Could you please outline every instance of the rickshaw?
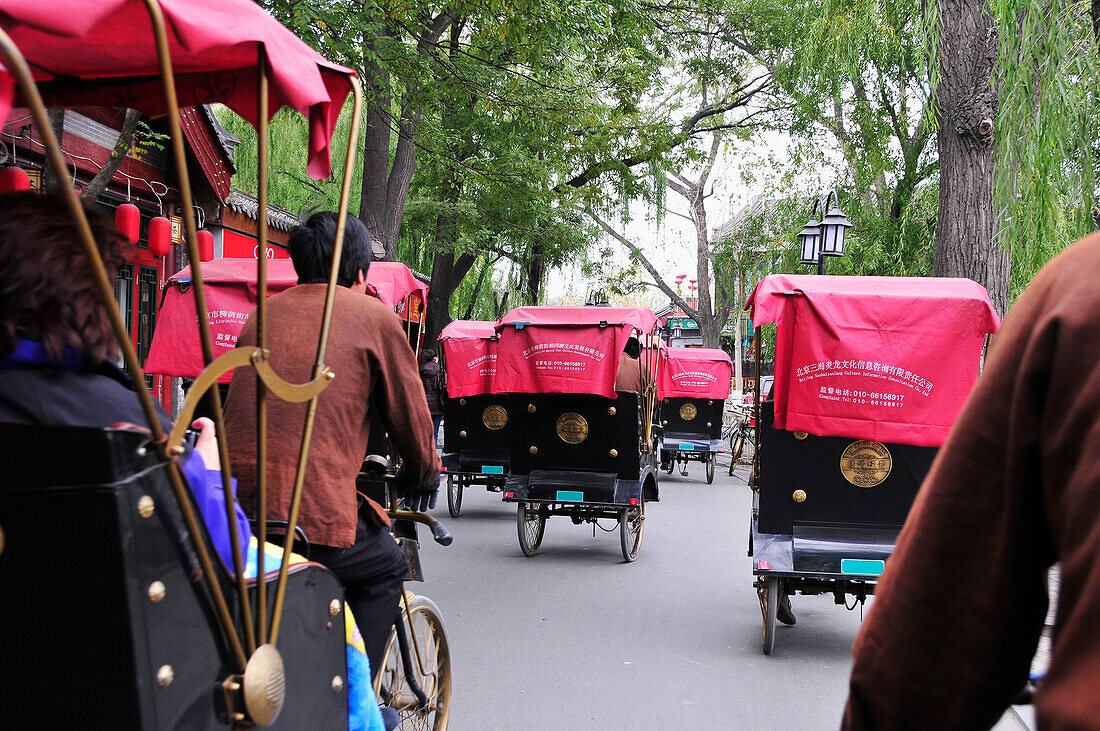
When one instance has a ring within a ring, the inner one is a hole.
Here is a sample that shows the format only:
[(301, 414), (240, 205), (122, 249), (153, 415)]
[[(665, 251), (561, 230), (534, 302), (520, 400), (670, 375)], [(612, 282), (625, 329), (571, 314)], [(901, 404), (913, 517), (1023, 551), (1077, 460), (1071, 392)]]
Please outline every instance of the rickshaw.
[[(638, 557), (644, 524), (645, 502), (658, 500), (654, 430), (656, 362), (654, 342), (658, 319), (646, 308), (582, 306), (578, 307), (524, 307), (513, 310), (500, 320), (494, 392), (511, 394), (511, 470), (504, 487), (503, 501), (517, 503), (517, 529), (521, 551), (530, 558), (540, 550), (547, 518), (565, 515), (578, 525), (606, 519), (618, 522), (623, 559), (630, 563)], [(637, 391), (615, 391), (622, 354), (633, 336), (642, 346)]]
[(750, 481), (754, 496), (748, 546), (763, 619), (763, 653), (773, 653), (777, 619), (792, 595), (832, 594), (837, 604), (862, 604), (874, 591), (922, 481), (977, 377), (986, 336), (1000, 325), (985, 289), (969, 279), (771, 275), (760, 281), (746, 305), (756, 326), (756, 342), (761, 342), (760, 325), (775, 323), (775, 379), (770, 399), (755, 399), (757, 444)]
[(464, 489), (472, 485), (484, 485), (491, 492), (502, 492), (509, 471), (510, 453), (509, 401), (507, 395), (491, 393), (496, 364), (498, 336), (494, 322), (456, 320), (446, 326), (438, 338), (443, 347), (447, 395), (444, 401), (444, 452), (442, 456), (443, 468), (447, 476), (448, 508), (451, 517), (460, 515)]
[[(101, 429), (0, 423), (9, 478), (0, 485), (0, 579), (6, 598), (0, 605), (0, 639), (6, 651), (8, 696), (29, 701), (7, 704), (5, 722), (19, 728), (93, 723), (112, 728), (210, 728), (214, 727), (347, 728), (352, 681), (345, 635), (348, 616), (339, 581), (325, 567), (293, 558), (297, 540), (286, 540), (285, 548), (267, 547), (266, 484), (259, 479), (257, 541), (247, 553), (240, 546), (217, 380), (233, 368), (255, 368), (261, 395), (309, 404), (292, 507), (280, 528), (288, 536), (299, 536), (298, 512), (317, 397), (336, 375), (324, 363), (363, 98), (353, 71), (326, 61), (250, 0), (102, 0), (96, 2), (0, 0), (0, 118), (6, 119), (14, 104), (25, 105), (43, 142), (47, 162), (63, 182), (70, 174), (45, 108), (123, 105), (166, 120), (180, 193), (186, 245), (194, 276), (195, 319), (204, 367), (171, 430), (162, 424), (114, 296), (114, 291), (73, 186), (59, 190), (69, 209), (147, 423)], [(215, 359), (180, 119), (180, 106), (222, 102), (258, 127), (259, 209), (266, 209), (268, 120), (285, 105), (310, 118), (309, 175), (320, 180), (331, 175), (330, 138), (348, 92), (353, 94), (349, 148), (345, 162), (334, 257), (311, 382), (296, 384), (279, 379), (267, 363), (265, 319), (267, 228), (264, 216), (259, 221), (257, 304), (259, 347), (232, 350)], [(217, 430), (231, 559), (223, 565), (180, 466), (191, 415), (202, 398), (208, 399)], [(439, 695), (423, 705), (419, 716), (446, 726), (446, 699)], [(265, 474), (266, 411), (261, 397), (257, 406), (259, 474)], [(43, 684), (61, 673), (68, 679), (62, 692), (43, 694)]]
[(724, 406), (730, 391), (733, 365), (729, 355), (718, 348), (665, 348), (660, 351), (661, 365), (658, 376), (657, 390), (660, 401), (659, 457), (661, 468), (671, 475), (678, 464), (682, 475), (687, 476), (689, 460), (704, 463), (707, 484), (713, 484), (716, 456), (721, 452)]

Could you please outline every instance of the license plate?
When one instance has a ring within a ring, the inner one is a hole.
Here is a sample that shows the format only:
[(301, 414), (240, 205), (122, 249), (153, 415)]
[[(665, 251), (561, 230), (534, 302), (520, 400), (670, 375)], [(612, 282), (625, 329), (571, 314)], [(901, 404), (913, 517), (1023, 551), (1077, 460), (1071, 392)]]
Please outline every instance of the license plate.
[(583, 492), (577, 491), (562, 491), (558, 490), (556, 494), (556, 500), (563, 502), (582, 502), (584, 498)]
[(678, 446), (680, 450), (689, 451), (694, 451), (696, 445), (690, 444), (686, 444), (682, 443)]
[(481, 473), (484, 474), (503, 475), (503, 466), (483, 465), (481, 469)]
[(842, 559), (841, 564), (841, 573), (853, 575), (869, 575), (878, 576), (882, 574), (886, 563), (882, 560), (852, 559)]

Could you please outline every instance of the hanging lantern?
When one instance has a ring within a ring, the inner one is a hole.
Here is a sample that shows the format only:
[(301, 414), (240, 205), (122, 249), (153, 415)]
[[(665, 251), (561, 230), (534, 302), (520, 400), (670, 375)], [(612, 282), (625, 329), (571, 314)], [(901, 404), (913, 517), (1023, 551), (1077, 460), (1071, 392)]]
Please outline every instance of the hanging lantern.
[(137, 206), (131, 203), (123, 203), (117, 207), (116, 211), (115, 224), (116, 229), (132, 246), (138, 242), (140, 235), (140, 211)]
[(0, 193), (25, 191), (30, 189), (30, 181), (27, 172), (19, 166), (12, 165), (0, 169)]
[(161, 216), (157, 216), (150, 220), (148, 228), (148, 246), (150, 253), (161, 258), (169, 253), (171, 244), (171, 223), (168, 218)]
[(202, 262), (206, 262), (211, 261), (214, 257), (214, 240), (213, 235), (209, 230), (201, 229), (197, 233), (197, 246), (199, 257)]

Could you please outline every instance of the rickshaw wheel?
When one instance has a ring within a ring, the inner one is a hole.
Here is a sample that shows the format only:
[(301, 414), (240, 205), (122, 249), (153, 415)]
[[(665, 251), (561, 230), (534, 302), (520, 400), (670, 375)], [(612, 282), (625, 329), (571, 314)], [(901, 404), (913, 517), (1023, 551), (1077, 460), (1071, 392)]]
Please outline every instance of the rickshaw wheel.
[(762, 579), (758, 586), (758, 591), (763, 617), (763, 651), (765, 655), (771, 655), (774, 648), (778, 603), (780, 599), (781, 581), (778, 577), (770, 576)]
[(448, 510), (451, 517), (454, 518), (460, 516), (462, 502), (463, 490), (463, 486), (460, 480), (456, 480), (453, 475), (448, 475)]
[(714, 479), (716, 455), (711, 454), (706, 463), (706, 480), (707, 484), (712, 484)]
[(434, 731), (445, 731), (448, 725), (451, 676), (449, 648), (444, 625), (437, 606), (429, 598), (417, 596), (410, 603), (407, 617), (403, 611), (400, 621), (407, 622), (406, 630), (410, 638), (410, 654), (416, 680), (429, 700), (429, 708), (425, 713), (416, 709), (417, 700), (405, 677), (400, 649), (395, 630), (391, 630), (383, 665), (375, 684), (376, 696), (384, 700), (383, 705), (397, 710), (399, 717), (398, 729), (430, 729)]
[(546, 518), (537, 505), (532, 506), (521, 501), (518, 505), (517, 522), (519, 543), (524, 555), (529, 557), (535, 555), (539, 549), (544, 535)]
[(639, 505), (625, 508), (619, 513), (620, 533), (622, 554), (626, 562), (633, 562), (639, 554), (644, 526), (644, 496), (639, 501)]

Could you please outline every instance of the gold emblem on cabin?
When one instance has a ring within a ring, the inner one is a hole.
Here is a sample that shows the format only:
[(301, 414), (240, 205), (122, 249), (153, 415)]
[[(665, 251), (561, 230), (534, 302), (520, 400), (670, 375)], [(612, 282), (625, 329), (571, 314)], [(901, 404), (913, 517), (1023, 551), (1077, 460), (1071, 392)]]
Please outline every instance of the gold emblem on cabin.
[(508, 423), (508, 415), (506, 410), (502, 407), (498, 405), (490, 405), (482, 412), (482, 420), (484, 425), (491, 430), (500, 430)]
[(589, 427), (584, 417), (579, 414), (572, 412), (566, 412), (556, 421), (556, 431), (559, 437), (565, 442), (571, 444), (578, 444), (587, 438), (589, 431)]
[(792, 433), (796, 440), (805, 440), (808, 436), (808, 432), (796, 431)]
[(679, 409), (679, 416), (684, 421), (692, 421), (697, 415), (698, 411), (696, 406), (692, 403), (683, 403)]
[(889, 476), (892, 470), (892, 457), (886, 446), (880, 443), (864, 440), (859, 440), (850, 444), (841, 455), (840, 468), (845, 479), (855, 486), (863, 488), (869, 488), (880, 484)]

